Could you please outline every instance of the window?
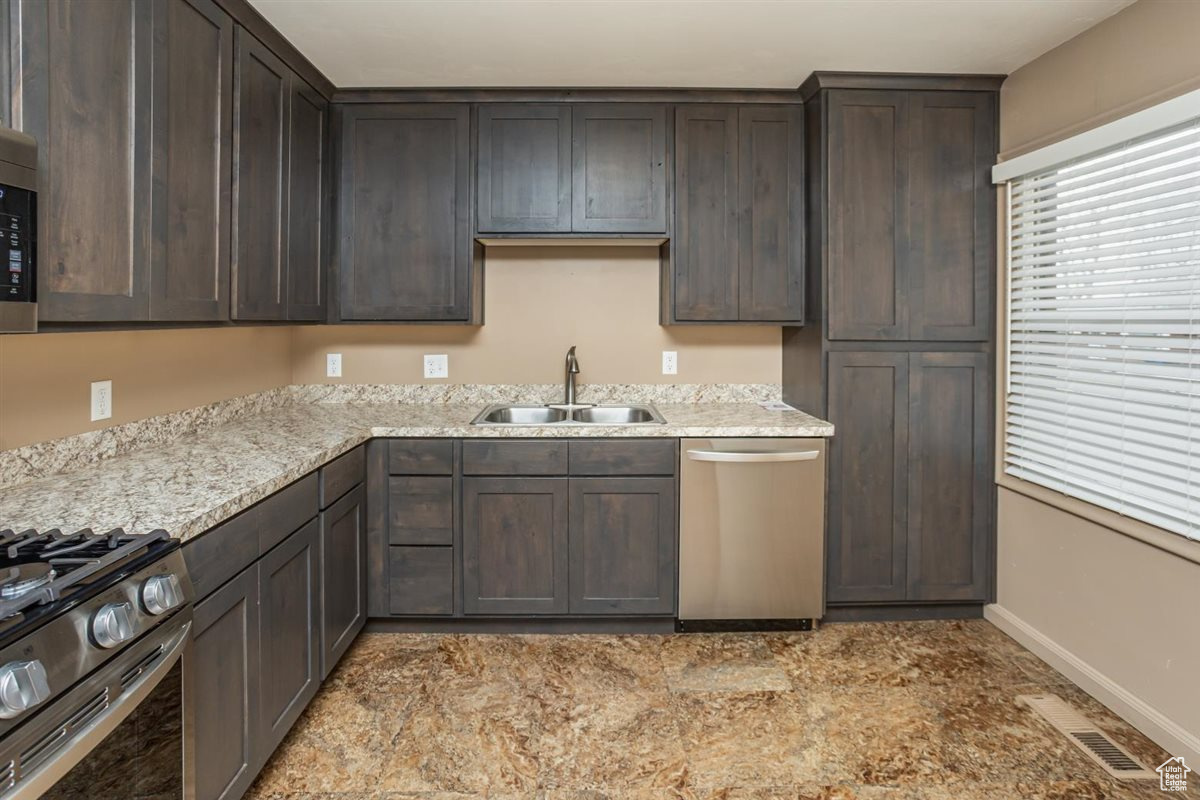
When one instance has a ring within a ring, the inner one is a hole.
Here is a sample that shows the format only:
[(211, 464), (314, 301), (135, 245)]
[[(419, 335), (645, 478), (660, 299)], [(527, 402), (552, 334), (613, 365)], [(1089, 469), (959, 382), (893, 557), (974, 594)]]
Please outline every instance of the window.
[(1120, 142), (1096, 147), (1106, 137), (1091, 133), (998, 166), (993, 177), (1009, 183), (1008, 371), (1003, 469), (1005, 473), (1191, 538), (1200, 540), (1200, 96), (1174, 105), (1174, 123), (1163, 126), (1163, 115), (1142, 113), (1142, 127), (1156, 120), (1155, 129), (1130, 136), (1120, 122), (1108, 137), (1125, 136)]

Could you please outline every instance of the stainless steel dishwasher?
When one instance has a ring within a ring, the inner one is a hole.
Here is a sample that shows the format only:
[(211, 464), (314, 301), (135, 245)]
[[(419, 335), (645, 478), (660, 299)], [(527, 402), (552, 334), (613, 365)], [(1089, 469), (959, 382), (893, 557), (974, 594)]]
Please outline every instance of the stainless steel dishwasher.
[(679, 616), (683, 630), (722, 627), (711, 622), (741, 620), (739, 626), (754, 627), (751, 621), (763, 621), (763, 627), (808, 628), (824, 614), (825, 439), (800, 438), (716, 439), (684, 439), (681, 444), (680, 553)]

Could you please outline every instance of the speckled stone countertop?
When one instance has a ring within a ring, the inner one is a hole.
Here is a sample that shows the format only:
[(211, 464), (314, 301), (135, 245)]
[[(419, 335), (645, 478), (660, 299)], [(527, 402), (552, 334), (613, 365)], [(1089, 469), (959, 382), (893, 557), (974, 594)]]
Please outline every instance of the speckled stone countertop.
[(289, 405), (245, 417), (161, 444), (111, 458), (81, 470), (23, 483), (4, 489), (0, 501), (0, 528), (124, 529), (141, 534), (161, 527), (182, 540), (194, 537), (363, 442), (374, 437), (517, 438), (644, 437), (832, 437), (834, 426), (800, 411), (769, 411), (753, 403), (656, 404), (668, 424), (647, 426), (558, 425), (536, 426), (472, 426), (470, 422), (481, 410), (480, 404), (434, 404), (428, 405), (315, 403)]

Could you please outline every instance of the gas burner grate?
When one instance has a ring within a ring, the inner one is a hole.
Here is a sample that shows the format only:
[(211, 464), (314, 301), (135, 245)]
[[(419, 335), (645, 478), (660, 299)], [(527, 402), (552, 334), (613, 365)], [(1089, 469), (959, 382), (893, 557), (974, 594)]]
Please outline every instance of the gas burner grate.
[[(127, 534), (121, 527), (99, 534), (89, 528), (69, 533), (56, 528), (41, 532), (31, 528), (19, 532), (9, 529), (0, 531), (0, 551), (12, 564), (43, 562), (53, 568), (53, 579), (14, 597), (0, 597), (0, 619), (9, 618), (33, 606), (52, 602), (62, 597), (67, 590), (101, 571), (112, 568), (132, 558), (156, 543), (169, 538), (169, 534), (161, 529), (145, 534)], [(4, 558), (0, 556), (0, 569), (4, 566)]]

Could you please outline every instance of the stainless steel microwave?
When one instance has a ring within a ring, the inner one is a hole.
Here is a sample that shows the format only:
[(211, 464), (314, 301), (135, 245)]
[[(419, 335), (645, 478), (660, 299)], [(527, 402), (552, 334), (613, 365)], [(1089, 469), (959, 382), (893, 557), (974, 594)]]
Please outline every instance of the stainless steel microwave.
[(37, 146), (33, 138), (21, 132), (0, 128), (0, 333), (35, 332), (37, 328)]

